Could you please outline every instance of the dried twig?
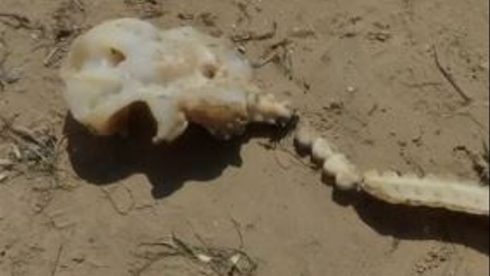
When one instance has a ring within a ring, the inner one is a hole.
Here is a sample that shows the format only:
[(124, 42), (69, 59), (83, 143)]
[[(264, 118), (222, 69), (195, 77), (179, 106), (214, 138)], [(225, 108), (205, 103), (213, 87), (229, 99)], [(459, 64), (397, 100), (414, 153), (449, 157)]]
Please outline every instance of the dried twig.
[(244, 240), (243, 235), (240, 229), (241, 228), (240, 224), (236, 219), (232, 218), (231, 217), (231, 221), (234, 226), (235, 229), (239, 238), (239, 249), (243, 249), (244, 245)]
[(53, 13), (53, 18), (55, 22), (51, 29), (52, 33), (53, 44), (41, 47), (49, 49), (46, 56), (43, 61), (44, 67), (51, 67), (57, 65), (64, 55), (68, 51), (68, 47), (75, 38), (82, 30), (80, 26), (81, 23), (84, 18), (85, 6), (81, 0), (72, 0), (67, 2), (63, 2)]
[(14, 125), (12, 121), (4, 118), (0, 117), (0, 121), (4, 124), (0, 127), (0, 135), (13, 142), (14, 142), (15, 153), (18, 165), (23, 164), (27, 165), (27, 169), (31, 169), (38, 172), (45, 173), (54, 177), (57, 179), (57, 174), (58, 170), (57, 165), (60, 147), (63, 140), (56, 137), (48, 133), (41, 133), (35, 132), (23, 127)]
[(455, 81), (453, 76), (447, 71), (441, 63), (439, 58), (438, 55), (436, 47), (434, 45), (432, 46), (434, 59), (437, 67), (441, 73), (444, 77), (451, 85), (460, 96), (463, 100), (465, 105), (470, 103), (473, 101), (472, 100)]
[(458, 151), (464, 153), (472, 163), (473, 170), (477, 173), (480, 179), (481, 184), (485, 185), (489, 185), (489, 178), (490, 173), (489, 169), (489, 151), (487, 143), (484, 141), (482, 141), (483, 153), (476, 153), (470, 150), (465, 146), (458, 146), (454, 148), (454, 151)]
[(85, 8), (83, 3), (79, 0), (72, 0), (74, 5), (82, 12), (85, 12)]
[(288, 47), (292, 42), (288, 39), (284, 39), (267, 47), (259, 61), (252, 64), (253, 68), (258, 68), (262, 67), (271, 62), (275, 63), (277, 65), (283, 69), (289, 77), (291, 70), (291, 60)]
[(35, 30), (44, 33), (45, 29), (44, 26), (37, 24), (33, 24), (31, 20), (25, 16), (13, 13), (7, 13), (4, 12), (0, 13), (0, 22), (1, 22), (15, 29), (19, 29), (21, 28), (31, 30)]
[(11, 74), (5, 67), (5, 65), (11, 53), (10, 49), (9, 49), (7, 44), (3, 37), (0, 37), (0, 48), (4, 49), (3, 53), (0, 57), (0, 91), (4, 90), (4, 89), (7, 84), (11, 84), (16, 82), (21, 78), (15, 74)]
[(221, 276), (249, 276), (254, 274), (257, 268), (257, 264), (253, 260), (247, 253), (239, 249), (211, 247), (207, 245), (201, 246), (197, 246), (187, 242), (173, 234), (169, 240), (165, 241), (139, 244), (142, 246), (153, 248), (153, 253), (156, 247), (161, 247), (160, 251), (156, 253), (142, 254), (149, 262), (137, 270), (132, 274), (139, 275), (153, 263), (163, 258), (172, 257), (183, 257), (199, 265), (207, 268), (214, 272), (214, 274)]
[(124, 0), (124, 3), (129, 6), (135, 9), (135, 10), (139, 15), (140, 18), (145, 19), (149, 19), (158, 17), (162, 16), (166, 13), (162, 9), (162, 5), (160, 2), (153, 0)]
[(56, 273), (58, 268), (61, 256), (63, 249), (63, 244), (61, 244), (58, 249), (55, 261), (53, 268), (51, 272), (51, 276), (55, 276)]
[[(26, 28), (30, 28), (31, 21), (30, 20), (30, 19), (24, 16), (12, 13), (0, 13), (0, 18), (6, 18), (11, 20), (15, 22), (16, 23), (14, 27), (18, 28), (22, 27)], [(9, 25), (12, 25), (12, 23), (9, 23)]]
[(256, 33), (252, 31), (247, 32), (242, 34), (236, 34), (231, 37), (231, 40), (236, 43), (241, 43), (251, 41), (258, 41), (270, 39), (274, 37), (276, 33), (277, 29), (277, 23), (273, 21), (272, 29), (264, 33)]
[(44, 58), (43, 63), (44, 66), (49, 67), (53, 62), (53, 60), (57, 53), (60, 51), (61, 47), (60, 48), (57, 44), (54, 48), (49, 51), (48, 55)]
[(485, 185), (490, 185), (490, 152), (488, 144), (484, 141), (483, 142), (483, 152), (481, 155), (482, 161), (479, 166), (481, 167), (475, 167), (475, 169), (477, 169), (479, 174), (482, 181)]

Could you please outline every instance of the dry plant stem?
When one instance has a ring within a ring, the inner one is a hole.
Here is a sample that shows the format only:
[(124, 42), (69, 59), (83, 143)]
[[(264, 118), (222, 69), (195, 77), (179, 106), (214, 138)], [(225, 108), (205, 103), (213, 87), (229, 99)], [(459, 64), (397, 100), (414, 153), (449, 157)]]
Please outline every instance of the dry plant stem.
[(61, 47), (57, 46), (54, 47), (54, 48), (50, 50), (46, 57), (45, 57), (43, 61), (43, 65), (47, 67), (51, 65), (52, 63), (52, 61), (55, 55), (60, 51)]
[(463, 100), (465, 105), (469, 104), (473, 101), (472, 100), (455, 81), (453, 76), (447, 71), (441, 63), (438, 54), (436, 47), (433, 44), (432, 48), (435, 62), (438, 69), (444, 77), (451, 85)]
[(60, 170), (57, 166), (59, 151), (62, 145), (63, 139), (59, 139), (49, 134), (36, 133), (22, 126), (17, 126), (12, 123), (12, 119), (6, 119), (0, 117), (0, 119), (3, 123), (0, 134), (8, 140), (12, 141), (12, 149), (11, 153), (15, 156), (12, 158), (13, 164), (11, 166), (10, 171), (16, 171), (18, 176), (32, 170), (33, 171), (51, 176), (58, 184), (58, 173)]
[(76, 6), (81, 12), (85, 12), (85, 8), (83, 2), (82, 4), (81, 0), (72, 0), (73, 2)]
[(20, 15), (12, 13), (0, 13), (0, 18), (2, 17), (12, 19), (18, 22), (18, 26), (29, 26), (29, 25), (31, 22), (27, 17)]
[(218, 248), (210, 246), (204, 243), (198, 235), (195, 236), (204, 244), (201, 246), (196, 246), (172, 234), (172, 235), (168, 241), (145, 243), (140, 244), (141, 246), (162, 247), (162, 250), (147, 261), (150, 261), (136, 271), (136, 275), (140, 275), (145, 270), (158, 260), (169, 257), (181, 257), (193, 262), (196, 264), (209, 269), (214, 272), (215, 275), (224, 276), (234, 275), (249, 276), (253, 275), (257, 268), (257, 265), (248, 254), (240, 249)]
[(239, 238), (239, 248), (240, 250), (243, 249), (244, 245), (244, 240), (243, 235), (240, 229), (240, 224), (236, 219), (232, 218), (231, 217), (231, 221), (236, 231)]
[(16, 75), (11, 73), (6, 67), (6, 63), (11, 53), (11, 51), (7, 43), (4, 38), (0, 36), (0, 49), (3, 49), (3, 53), (0, 58), (0, 91), (4, 90), (6, 85), (11, 84), (17, 82), (20, 78), (20, 77)]
[(56, 257), (55, 262), (53, 268), (51, 272), (51, 276), (55, 276), (58, 269), (59, 264), (63, 249), (63, 244), (59, 246)]
[(4, 13), (0, 13), (0, 19), (2, 19), (3, 18), (7, 20), (0, 20), (2, 23), (15, 29), (19, 29), (23, 28), (23, 29), (39, 31), (44, 34), (45, 30), (44, 26), (32, 24), (31, 20), (25, 16), (20, 15), (13, 13), (8, 13), (2, 12)]
[(272, 62), (276, 63), (278, 66), (282, 66), (284, 68), (288, 67), (283, 63), (286, 63), (287, 59), (290, 58), (288, 54), (288, 47), (291, 42), (289, 39), (284, 39), (280, 41), (273, 44), (267, 48), (261, 56), (259, 61), (252, 63), (253, 68), (260, 68)]
[(240, 34), (234, 35), (231, 38), (232, 41), (236, 43), (241, 43), (251, 41), (258, 41), (270, 39), (274, 37), (276, 33), (277, 29), (277, 24), (275, 21), (272, 26), (272, 30), (259, 34), (252, 32), (248, 32), (244, 34)]
[(39, 146), (44, 146), (44, 143), (40, 141), (32, 131), (24, 127), (20, 126), (11, 125), (11, 131), (23, 139), (29, 141), (38, 145)]

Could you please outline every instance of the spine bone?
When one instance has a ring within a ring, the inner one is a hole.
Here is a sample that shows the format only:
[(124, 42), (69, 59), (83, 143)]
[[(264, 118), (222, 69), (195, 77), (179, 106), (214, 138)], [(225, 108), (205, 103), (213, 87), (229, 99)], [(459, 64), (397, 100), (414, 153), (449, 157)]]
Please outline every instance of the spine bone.
[(379, 199), (395, 204), (402, 204), (416, 206), (423, 206), (439, 208), (444, 208), (455, 211), (481, 215), (489, 215), (489, 188), (470, 181), (463, 181), (444, 179), (434, 176), (429, 176), (422, 178), (412, 175), (400, 176), (392, 172), (379, 173), (375, 171), (370, 171), (365, 174), (361, 187), (367, 193)]
[(489, 188), (473, 181), (463, 181), (452, 179), (445, 179), (435, 176), (428, 176), (421, 178), (415, 175), (408, 174), (401, 176), (393, 172), (378, 173), (377, 171), (370, 171), (361, 176), (355, 166), (348, 160), (344, 154), (338, 152), (332, 144), (312, 131), (307, 124), (302, 122), (298, 127), (295, 136), (295, 142), (300, 148), (309, 150), (315, 162), (323, 162), (323, 172), (335, 177), (335, 187), (342, 190), (359, 189), (374, 197), (389, 203), (413, 206), (423, 206), (437, 208), (444, 208), (449, 210), (487, 216), (489, 215)]
[(306, 123), (302, 123), (298, 127), (295, 137), (296, 144), (303, 149), (308, 149), (311, 151), (311, 155), (314, 161), (322, 163), (323, 173), (334, 177), (336, 187), (342, 190), (349, 190), (356, 189), (361, 180), (361, 178), (356, 167), (349, 161), (345, 155), (337, 151), (335, 147), (326, 139), (317, 135), (309, 129), (309, 127)]

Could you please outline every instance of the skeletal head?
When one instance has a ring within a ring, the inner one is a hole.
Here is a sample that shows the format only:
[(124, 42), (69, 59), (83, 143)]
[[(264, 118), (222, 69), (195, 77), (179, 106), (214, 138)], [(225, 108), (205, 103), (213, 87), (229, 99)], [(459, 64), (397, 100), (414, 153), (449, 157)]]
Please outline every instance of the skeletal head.
[(186, 128), (189, 122), (200, 124), (214, 134), (225, 137), (241, 132), (247, 122), (254, 121), (274, 122), (278, 119), (286, 119), (291, 116), (291, 112), (285, 103), (279, 103), (272, 96), (260, 93), (259, 89), (252, 83), (252, 71), (247, 61), (232, 48), (229, 42), (204, 34), (190, 27), (184, 27), (161, 31), (149, 23), (136, 19), (124, 18), (105, 22), (95, 27), (75, 40), (62, 67), (61, 74), (66, 86), (64, 96), (75, 119), (90, 128), (95, 134), (108, 135), (113, 134), (124, 129), (133, 103), (145, 103), (155, 119), (158, 129), (154, 141), (171, 141), (180, 135)]

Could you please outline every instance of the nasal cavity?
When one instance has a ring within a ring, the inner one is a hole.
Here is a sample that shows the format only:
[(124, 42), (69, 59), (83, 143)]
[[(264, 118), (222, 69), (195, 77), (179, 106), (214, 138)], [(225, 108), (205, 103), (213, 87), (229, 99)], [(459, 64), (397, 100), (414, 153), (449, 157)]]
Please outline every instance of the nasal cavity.
[(109, 60), (110, 62), (113, 66), (117, 66), (118, 65), (126, 59), (126, 57), (122, 52), (117, 49), (113, 48), (110, 48), (110, 53)]
[(203, 76), (209, 79), (213, 79), (216, 75), (217, 71), (218, 70), (216, 66), (212, 64), (204, 64), (201, 69)]

